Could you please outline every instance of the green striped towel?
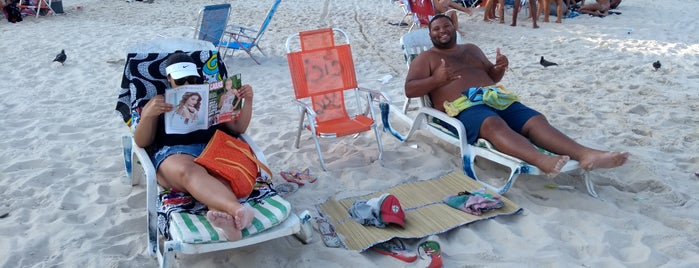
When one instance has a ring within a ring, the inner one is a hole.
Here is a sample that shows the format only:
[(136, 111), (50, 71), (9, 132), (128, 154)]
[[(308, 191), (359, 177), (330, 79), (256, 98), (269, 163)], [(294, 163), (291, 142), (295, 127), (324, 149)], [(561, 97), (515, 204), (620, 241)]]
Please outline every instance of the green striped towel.
[[(222, 232), (213, 227), (204, 215), (199, 215), (184, 213), (172, 213), (170, 223), (170, 232), (173, 240), (177, 240), (187, 243), (198, 243), (221, 242), (227, 241)], [(255, 211), (255, 215), (251, 225), (242, 231), (244, 238), (275, 226), (284, 221), (291, 214), (291, 204), (287, 201), (278, 195), (263, 199), (262, 202), (251, 205), (248, 203), (243, 204), (248, 207), (252, 207)]]

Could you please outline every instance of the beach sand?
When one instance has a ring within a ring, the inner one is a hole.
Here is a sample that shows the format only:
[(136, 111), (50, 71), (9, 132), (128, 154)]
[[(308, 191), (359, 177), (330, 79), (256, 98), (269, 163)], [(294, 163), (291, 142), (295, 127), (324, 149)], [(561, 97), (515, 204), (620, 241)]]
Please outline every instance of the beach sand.
[[(459, 15), (464, 42), (476, 43), (493, 62), (498, 47), (509, 58), (510, 68), (501, 83), (519, 94), (524, 103), (546, 114), (552, 124), (581, 143), (591, 147), (632, 153), (627, 164), (619, 168), (590, 172), (600, 198), (588, 196), (580, 179), (563, 175), (554, 181), (575, 186), (576, 190), (548, 189), (546, 177), (521, 176), (506, 196), (524, 208), (523, 213), (474, 223), (434, 237), (441, 244), (444, 267), (696, 267), (699, 261), (699, 212), (697, 208), (699, 157), (699, 42), (695, 15), (699, 2), (674, 0), (628, 0), (620, 5), (621, 14), (602, 18), (583, 16), (563, 20), (562, 24), (540, 22), (540, 29), (531, 29), (531, 21), (520, 17), (517, 28), (495, 23), (484, 23), (482, 8), (472, 16)], [(199, 7), (226, 1), (155, 0), (152, 4), (114, 0), (62, 0), (65, 15), (28, 17), (19, 23), (0, 22), (0, 38), (2, 45), (2, 75), (0, 164), (0, 267), (152, 267), (158, 264), (147, 252), (145, 187), (127, 185), (120, 139), (129, 132), (114, 110), (128, 46), (158, 38), (191, 38)], [(372, 193), (402, 183), (430, 179), (461, 167), (457, 148), (422, 132), (404, 144), (387, 133), (383, 135), (384, 157), (379, 161), (373, 134), (321, 142), (329, 170), (323, 173), (309, 133), (302, 135), (300, 150), (293, 147), (298, 121), (284, 49), (285, 37), (299, 31), (325, 27), (340, 28), (349, 32), (359, 85), (387, 92), (396, 101), (404, 99), (402, 91), (407, 70), (398, 41), (409, 27), (391, 26), (402, 18), (401, 9), (389, 1), (283, 1), (260, 44), (266, 55), (253, 51), (262, 64), (258, 66), (242, 51), (224, 58), (230, 73), (242, 73), (243, 81), (252, 85), (255, 91), (253, 122), (248, 131), (264, 152), (273, 172), (308, 166), (319, 179), (287, 197), (297, 213), (308, 209), (316, 216), (315, 206), (331, 197), (346, 197)], [(235, 250), (195, 255), (178, 255), (175, 267), (424, 267), (424, 263), (406, 263), (369, 251), (364, 253), (325, 247), (317, 232), (313, 243), (304, 245), (291, 236)], [(231, 22), (256, 27), (260, 25), (272, 1), (234, 0)], [(68, 57), (64, 66), (50, 61), (64, 48)], [(560, 65), (546, 68), (537, 64), (541, 56)], [(394, 120), (395, 127), (405, 134), (408, 126)], [(663, 66), (655, 72), (650, 64), (659, 59)], [(393, 77), (387, 84), (378, 81), (387, 74)]]

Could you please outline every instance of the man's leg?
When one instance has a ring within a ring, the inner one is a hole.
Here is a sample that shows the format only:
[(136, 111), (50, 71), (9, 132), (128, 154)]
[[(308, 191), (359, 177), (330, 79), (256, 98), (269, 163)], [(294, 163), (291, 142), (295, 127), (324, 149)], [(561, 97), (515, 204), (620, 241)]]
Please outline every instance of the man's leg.
[(531, 142), (542, 148), (557, 154), (570, 156), (573, 159), (579, 161), (582, 168), (586, 170), (601, 168), (611, 168), (623, 165), (628, 158), (629, 154), (625, 152), (613, 152), (597, 150), (581, 145), (552, 126), (543, 115), (538, 115), (529, 119), (525, 124), (521, 131), (522, 135), (528, 137)]
[(489, 141), (500, 151), (504, 153), (521, 159), (537, 167), (543, 172), (552, 176), (558, 174), (562, 168), (567, 163), (569, 156), (565, 155), (549, 156), (538, 151), (528, 139), (511, 129), (503, 119), (497, 116), (490, 116), (485, 119), (482, 124), (479, 132), (479, 136)]

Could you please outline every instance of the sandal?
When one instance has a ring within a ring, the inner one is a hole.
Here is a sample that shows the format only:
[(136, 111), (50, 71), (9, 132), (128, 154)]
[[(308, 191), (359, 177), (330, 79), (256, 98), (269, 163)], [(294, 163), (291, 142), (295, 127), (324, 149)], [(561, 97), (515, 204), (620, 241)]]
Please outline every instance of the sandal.
[(423, 254), (431, 258), (430, 264), (426, 268), (441, 268), (443, 265), (441, 254), (440, 246), (438, 242), (430, 240), (428, 240), (418, 245), (418, 253), (421, 259), (424, 259)]
[(318, 229), (321, 234), (322, 239), (325, 245), (332, 248), (338, 248), (342, 246), (342, 242), (341, 242), (339, 237), (330, 223), (324, 218), (317, 218), (316, 221)]
[(284, 171), (280, 172), (280, 174), (284, 180), (294, 183), (300, 186), (304, 186), (306, 182), (310, 183), (314, 183), (318, 178), (310, 174), (309, 168), (304, 168), (302, 169), (294, 169), (290, 171)]
[(410, 263), (415, 261), (417, 259), (417, 255), (411, 251), (407, 250), (405, 246), (401, 240), (396, 238), (390, 240), (376, 245), (372, 247), (372, 251), (373, 250), (381, 254), (393, 257), (402, 261)]

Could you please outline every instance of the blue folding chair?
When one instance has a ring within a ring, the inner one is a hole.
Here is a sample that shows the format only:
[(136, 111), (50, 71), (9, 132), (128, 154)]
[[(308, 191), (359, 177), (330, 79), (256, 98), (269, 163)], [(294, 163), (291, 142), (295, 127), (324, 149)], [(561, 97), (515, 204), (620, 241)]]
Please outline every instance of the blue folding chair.
[(255, 48), (264, 55), (258, 44), (269, 24), (281, 1), (282, 0), (275, 0), (260, 28), (257, 30), (238, 25), (229, 25), (226, 30), (225, 34), (228, 39), (222, 41), (221, 47), (224, 47), (223, 54), (226, 54), (227, 49), (232, 49), (234, 53), (237, 50), (244, 50), (256, 63), (260, 64), (252, 54), (252, 49)]

